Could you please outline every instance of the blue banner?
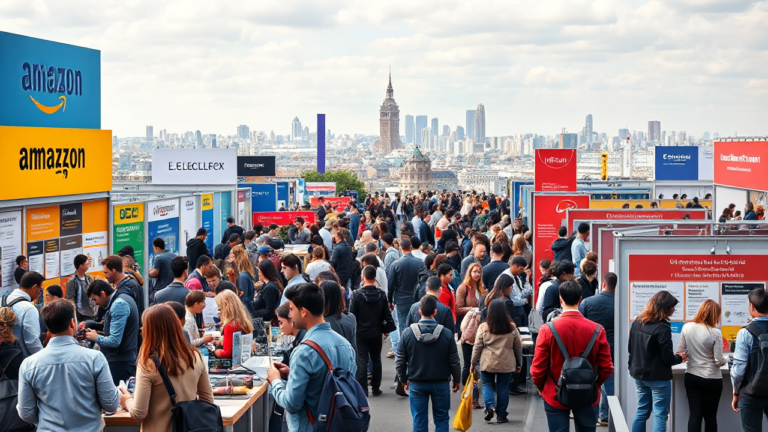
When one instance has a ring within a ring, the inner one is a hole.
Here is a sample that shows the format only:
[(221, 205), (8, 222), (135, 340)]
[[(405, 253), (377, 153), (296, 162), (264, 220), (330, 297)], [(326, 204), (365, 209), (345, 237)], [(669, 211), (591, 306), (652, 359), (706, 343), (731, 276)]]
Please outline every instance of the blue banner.
[(535, 183), (531, 181), (511, 181), (511, 189), (513, 189), (510, 200), (510, 209), (511, 217), (513, 220), (517, 217), (518, 213), (523, 206), (523, 198), (521, 194), (521, 187), (524, 185), (532, 185)]
[(277, 182), (277, 201), (283, 201), (287, 208), (289, 205), (289, 182)]
[(177, 217), (152, 222), (148, 222), (148, 243), (149, 259), (150, 267), (154, 260), (154, 251), (152, 246), (152, 242), (155, 238), (160, 237), (165, 241), (166, 247), (166, 251), (176, 254), (179, 254), (179, 218)]
[(0, 125), (11, 126), (101, 129), (101, 115), (100, 51), (81, 47), (8, 33), (0, 31), (0, 117)]
[(241, 184), (240, 187), (247, 187), (251, 188), (251, 196), (252, 204), (251, 211), (255, 213), (258, 212), (270, 212), (277, 211), (277, 185), (273, 183), (265, 183), (261, 184), (257, 183), (249, 183), (247, 184)]
[(655, 169), (654, 180), (663, 180), (686, 181), (699, 179), (698, 170), (698, 160), (699, 152), (697, 146), (655, 146)]

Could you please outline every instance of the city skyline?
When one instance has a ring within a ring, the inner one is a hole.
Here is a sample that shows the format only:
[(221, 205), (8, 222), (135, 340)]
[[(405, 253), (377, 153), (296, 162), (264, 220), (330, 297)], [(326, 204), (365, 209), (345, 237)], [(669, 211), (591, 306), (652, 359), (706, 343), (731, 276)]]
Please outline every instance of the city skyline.
[(404, 114), (425, 114), (443, 124), (464, 125), (464, 112), (482, 102), (487, 110), (487, 137), (521, 133), (556, 134), (562, 127), (577, 134), (582, 129), (586, 113), (594, 116), (594, 131), (647, 130), (647, 121), (660, 120), (667, 130), (685, 130), (697, 136), (712, 130), (724, 135), (765, 135), (768, 56), (764, 47), (764, 24), (768, 16), (768, 3), (736, 0), (730, 2), (609, 0), (576, 2), (546, 0), (530, 4), (500, 1), (392, 2), (368, 5), (340, 0), (321, 4), (309, 1), (224, 4), (170, 0), (153, 3), (95, 3), (80, 12), (64, 3), (46, 3), (34, 8), (22, 0), (7, 0), (0, 5), (0, 28), (6, 31), (99, 49), (102, 54), (102, 127), (119, 136), (143, 136), (147, 125), (174, 131), (196, 130), (218, 134), (233, 134), (238, 125), (283, 134), (290, 133), (290, 118), (314, 119), (317, 113), (327, 114), (327, 128), (342, 133), (377, 134), (376, 114), (390, 62), (397, 83), (399, 104)]

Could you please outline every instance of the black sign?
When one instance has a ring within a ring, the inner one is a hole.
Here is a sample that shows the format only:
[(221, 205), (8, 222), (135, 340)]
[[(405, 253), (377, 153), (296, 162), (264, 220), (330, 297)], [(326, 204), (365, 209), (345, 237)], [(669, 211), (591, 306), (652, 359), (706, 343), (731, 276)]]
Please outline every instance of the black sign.
[(765, 288), (765, 283), (722, 283), (721, 286), (723, 295), (747, 295), (751, 291), (755, 289), (761, 288)]
[(237, 156), (237, 176), (242, 177), (272, 177), (276, 176), (276, 156)]
[(60, 206), (60, 234), (62, 237), (74, 235), (82, 234), (82, 203), (74, 203)]

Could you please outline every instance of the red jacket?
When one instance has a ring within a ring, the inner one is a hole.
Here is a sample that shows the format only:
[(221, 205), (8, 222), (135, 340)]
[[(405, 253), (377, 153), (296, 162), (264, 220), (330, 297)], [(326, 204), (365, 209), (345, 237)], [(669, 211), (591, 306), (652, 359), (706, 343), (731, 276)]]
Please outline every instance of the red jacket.
[(456, 317), (456, 310), (455, 303), (456, 303), (454, 294), (447, 286), (443, 286), (440, 295), (438, 299), (440, 303), (441, 303), (450, 308), (452, 312), (454, 321), (455, 323)]
[[(559, 409), (567, 409), (557, 401), (556, 390), (556, 384), (549, 374), (550, 369), (556, 380), (560, 378), (562, 366), (565, 360), (550, 329), (547, 325), (543, 325), (539, 332), (531, 369), (531, 373), (534, 384), (540, 391), (545, 401), (550, 405)], [(587, 319), (578, 311), (565, 311), (553, 322), (568, 352), (571, 357), (582, 355), (588, 344), (595, 329), (596, 323)], [(593, 366), (598, 365), (598, 389), (613, 374), (613, 366), (609, 347), (604, 329), (602, 329), (587, 359)], [(599, 404), (599, 394), (593, 405)]]

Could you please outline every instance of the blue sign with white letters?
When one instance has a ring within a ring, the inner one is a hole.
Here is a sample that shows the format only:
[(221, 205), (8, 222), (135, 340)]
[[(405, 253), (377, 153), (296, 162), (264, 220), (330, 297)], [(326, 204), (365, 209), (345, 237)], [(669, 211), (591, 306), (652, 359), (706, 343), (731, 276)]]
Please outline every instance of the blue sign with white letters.
[(698, 158), (699, 152), (697, 146), (655, 146), (655, 180), (681, 180), (685, 181), (692, 180), (698, 180), (699, 176)]
[(100, 51), (0, 31), (0, 117), (0, 125), (5, 126), (69, 128), (101, 129), (101, 104)]
[(251, 188), (251, 196), (252, 204), (251, 211), (255, 213), (258, 212), (272, 212), (277, 211), (277, 184), (273, 183), (245, 183), (238, 186)]

